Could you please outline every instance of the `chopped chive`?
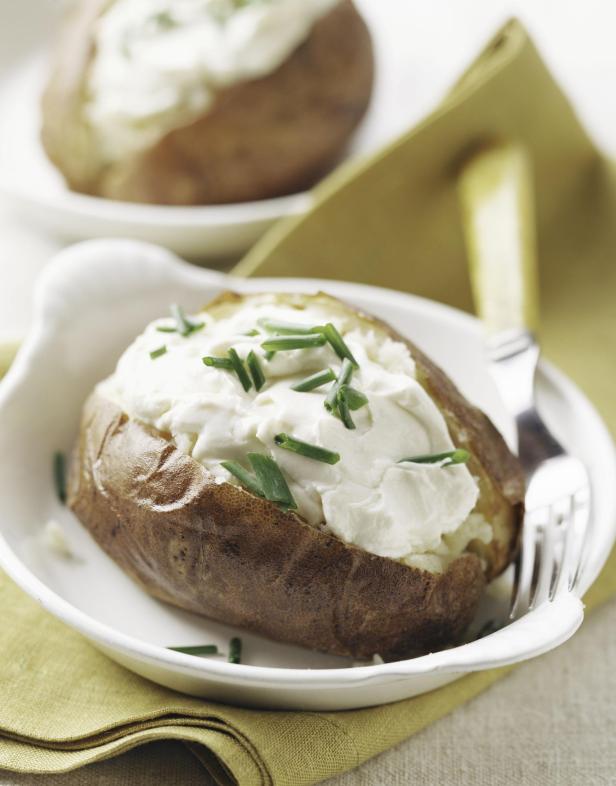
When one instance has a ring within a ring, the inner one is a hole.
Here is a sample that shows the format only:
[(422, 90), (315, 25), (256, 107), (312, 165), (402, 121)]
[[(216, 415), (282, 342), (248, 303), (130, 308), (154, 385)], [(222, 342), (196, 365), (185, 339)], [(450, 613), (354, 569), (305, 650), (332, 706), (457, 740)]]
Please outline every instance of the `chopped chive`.
[(53, 471), (54, 483), (57, 497), (62, 504), (66, 504), (66, 463), (64, 453), (58, 451), (53, 454)]
[(320, 329), (327, 340), (340, 359), (348, 358), (356, 369), (359, 365), (339, 332), (332, 323), (327, 323), (324, 327)]
[(228, 355), (233, 367), (233, 369), (237, 375), (242, 386), (246, 392), (250, 390), (252, 386), (252, 383), (250, 377), (247, 372), (242, 361), (234, 348), (230, 348), (228, 351)]
[(297, 504), (294, 499), (282, 473), (274, 459), (266, 455), (255, 453), (248, 453), (247, 457), (256, 475), (259, 484), (263, 491), (264, 496), (270, 501), (276, 502), (286, 508), (297, 509)]
[(224, 461), (220, 463), (226, 470), (236, 477), (239, 482), (249, 491), (257, 496), (262, 497), (266, 496), (258, 480), (251, 475), (244, 467), (237, 462), (233, 461)]
[(301, 349), (323, 346), (326, 342), (326, 335), (319, 333), (308, 334), (288, 335), (270, 337), (263, 341), (261, 345), (263, 349), (278, 351)]
[(342, 362), (339, 374), (337, 380), (329, 391), (325, 399), (324, 404), (325, 408), (330, 412), (334, 412), (336, 408), (338, 392), (341, 386), (349, 384), (353, 371), (353, 366), (351, 361), (346, 357)]
[(152, 17), (152, 21), (161, 29), (169, 29), (177, 26), (178, 24), (176, 20), (169, 13), (165, 11), (161, 11)]
[(446, 461), (447, 463), (442, 465), (445, 467), (457, 464), (465, 464), (470, 458), (470, 453), (464, 449), (456, 449), (456, 450), (435, 454), (422, 455), (400, 459), (397, 463), (409, 462), (423, 464), (433, 464)]
[(324, 405), (326, 409), (330, 412), (335, 412), (336, 403), (338, 390), (338, 385), (336, 381), (332, 386), (328, 392), (324, 401)]
[(276, 354), (275, 351), (271, 350), (270, 350), (266, 352), (265, 352), (264, 356), (267, 361), (270, 361), (274, 356)]
[(241, 664), (242, 641), (239, 637), (235, 637), (230, 640), (229, 649), (228, 662), (236, 664)]
[(174, 303), (170, 307), (172, 315), (176, 321), (177, 330), (182, 336), (187, 337), (192, 333), (204, 327), (205, 322), (197, 323), (191, 322), (186, 316), (183, 308), (179, 305)]
[(318, 372), (307, 377), (294, 385), (291, 386), (291, 389), (298, 392), (307, 392), (315, 389), (327, 383), (336, 379), (335, 374), (331, 368), (326, 369)]
[(156, 329), (158, 332), (167, 333), (173, 333), (177, 332), (177, 328), (176, 327), (164, 326), (157, 326)]
[(368, 403), (368, 398), (361, 392), (354, 388), (347, 385), (341, 385), (339, 391), (340, 392), (344, 391), (349, 409), (353, 411), (360, 409)]
[(259, 335), (260, 335), (260, 331), (255, 328), (252, 329), (247, 331), (243, 334), (244, 336), (253, 337)]
[(151, 359), (155, 359), (167, 353), (167, 349), (166, 345), (162, 345), (149, 353)]
[(189, 335), (191, 326), (185, 315), (184, 309), (180, 305), (173, 303), (170, 307), (172, 315), (176, 322), (176, 329), (181, 335), (185, 336)]
[(217, 645), (211, 644), (206, 645), (189, 646), (167, 647), (166, 649), (177, 652), (196, 656), (213, 655), (219, 654)]
[(282, 448), (315, 460), (333, 465), (340, 461), (340, 455), (336, 452), (298, 440), (284, 433), (279, 433), (274, 438), (275, 444)]
[(258, 391), (262, 388), (266, 381), (257, 355), (251, 350), (247, 357), (247, 364), (256, 390)]
[(234, 368), (232, 361), (228, 358), (223, 357), (206, 356), (202, 357), (202, 361), (206, 366), (211, 367), (229, 370), (233, 370)]
[(258, 319), (258, 324), (268, 332), (279, 335), (302, 335), (313, 334), (319, 332), (319, 328), (317, 327), (294, 323), (273, 320), (266, 318)]
[(355, 429), (356, 427), (351, 415), (348, 401), (347, 386), (344, 385), (339, 388), (336, 399), (337, 409), (344, 426), (348, 429)]

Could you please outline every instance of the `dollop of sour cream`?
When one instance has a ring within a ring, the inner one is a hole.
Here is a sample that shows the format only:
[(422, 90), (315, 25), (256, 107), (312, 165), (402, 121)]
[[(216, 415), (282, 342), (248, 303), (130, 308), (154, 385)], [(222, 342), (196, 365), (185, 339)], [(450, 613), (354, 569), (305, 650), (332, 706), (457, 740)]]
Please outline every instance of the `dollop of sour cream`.
[[(167, 318), (151, 323), (122, 356), (113, 375), (98, 386), (98, 392), (116, 402), (129, 416), (170, 434), (177, 448), (196, 459), (221, 482), (238, 483), (221, 465), (222, 460), (236, 460), (248, 468), (247, 452), (271, 454), (286, 477), (302, 518), (367, 551), (431, 570), (443, 569), (445, 557), (459, 554), (473, 537), (491, 541), (491, 527), (473, 510), (479, 494), (477, 483), (465, 465), (445, 467), (437, 464), (397, 463), (404, 457), (445, 452), (454, 447), (442, 414), (415, 377), (415, 364), (407, 346), (321, 302), (303, 310), (277, 304), (272, 296), (254, 296), (244, 307), (218, 319), (205, 312), (192, 318), (206, 325), (187, 337), (157, 330), (174, 324)], [(328, 385), (309, 392), (294, 392), (290, 386), (309, 375), (330, 366), (337, 374), (341, 362), (330, 346), (277, 352), (269, 362), (260, 344), (267, 335), (248, 335), (265, 318), (312, 326), (333, 322), (358, 362), (351, 384), (365, 394), (369, 404), (351, 413), (357, 428), (351, 430), (323, 407)], [(252, 349), (259, 358), (267, 381), (261, 390), (245, 392), (235, 372), (204, 366), (202, 356), (224, 356), (232, 346), (243, 359)], [(341, 454), (340, 461), (332, 466), (277, 447), (273, 438), (281, 432)], [(167, 352), (152, 359), (150, 353), (165, 344)]]
[(315, 22), (332, 8), (339, 0), (114, 0), (98, 20), (94, 33), (95, 54), (87, 80), (85, 115), (98, 137), (103, 157), (110, 162), (155, 143), (164, 133), (197, 117), (209, 108), (218, 90), (238, 82), (261, 77), (275, 70), (308, 35)]

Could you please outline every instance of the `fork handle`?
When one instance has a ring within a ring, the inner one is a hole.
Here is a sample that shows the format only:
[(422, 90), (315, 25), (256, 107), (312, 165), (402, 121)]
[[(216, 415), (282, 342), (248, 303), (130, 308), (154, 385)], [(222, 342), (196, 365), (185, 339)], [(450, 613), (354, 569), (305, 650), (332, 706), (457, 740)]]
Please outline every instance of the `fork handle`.
[(535, 238), (531, 167), (528, 155), (522, 146), (511, 143), (502, 143), (485, 148), (466, 161), (458, 175), (458, 186), (473, 294), (477, 311), (491, 339), (499, 335), (525, 332), (535, 333), (538, 326), (538, 280), (535, 250)]

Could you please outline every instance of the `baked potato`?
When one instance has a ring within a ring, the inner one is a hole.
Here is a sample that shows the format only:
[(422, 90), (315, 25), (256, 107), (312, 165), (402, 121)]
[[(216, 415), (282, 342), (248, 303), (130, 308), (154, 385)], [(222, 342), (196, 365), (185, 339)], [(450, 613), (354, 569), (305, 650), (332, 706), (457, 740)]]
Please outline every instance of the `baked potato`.
[[(342, 656), (394, 659), (447, 646), (459, 640), (474, 615), (485, 584), (508, 567), (517, 550), (523, 511), (524, 481), (520, 466), (489, 419), (466, 401), (448, 377), (413, 344), (380, 321), (323, 293), (239, 295), (225, 292), (190, 320), (176, 309), (174, 321), (158, 320), (125, 352), (114, 374), (98, 386), (85, 405), (68, 481), (68, 504), (103, 549), (149, 593), (173, 605), (279, 640)], [(283, 479), (284, 493), (269, 493), (249, 450), (262, 453)], [(257, 473), (251, 477), (245, 455)]]
[[(42, 143), (50, 159), (63, 174), (71, 190), (123, 201), (177, 205), (221, 204), (263, 199), (301, 191), (313, 185), (336, 163), (369, 104), (373, 79), (373, 55), (369, 32), (350, 0), (285, 0), (277, 6), (295, 4), (295, 17), (311, 5), (330, 9), (318, 18), (293, 50), (271, 71), (243, 68), (241, 56), (248, 62), (254, 53), (238, 51), (238, 74), (214, 74), (218, 82), (208, 89), (182, 64), (191, 95), (169, 98), (170, 84), (161, 85), (160, 98), (144, 108), (145, 96), (156, 93), (156, 74), (143, 73), (143, 62), (165, 56), (165, 50), (141, 53), (160, 25), (161, 36), (176, 35), (172, 25), (173, 0), (164, 0), (166, 11), (158, 11), (161, 0), (150, 5), (145, 34), (125, 54), (125, 66), (116, 58), (109, 67), (109, 88), (98, 101), (93, 81), (102, 43), (96, 44), (100, 22), (121, 1), (125, 7), (136, 0), (84, 0), (73, 5), (65, 20), (53, 60), (51, 75), (42, 98)], [(195, 0), (203, 4), (236, 6), (236, 13), (249, 14), (277, 5), (268, 0), (258, 3), (233, 0)], [(120, 106), (124, 87), (138, 78), (133, 93), (126, 93), (125, 106)], [(123, 117), (135, 107), (130, 127), (122, 127)], [(211, 43), (189, 40), (190, 46), (206, 49)], [(175, 62), (183, 53), (176, 52), (166, 77), (174, 74)], [(286, 26), (295, 24), (290, 14)], [(189, 46), (180, 40), (177, 49)], [(202, 92), (212, 96), (201, 101)]]

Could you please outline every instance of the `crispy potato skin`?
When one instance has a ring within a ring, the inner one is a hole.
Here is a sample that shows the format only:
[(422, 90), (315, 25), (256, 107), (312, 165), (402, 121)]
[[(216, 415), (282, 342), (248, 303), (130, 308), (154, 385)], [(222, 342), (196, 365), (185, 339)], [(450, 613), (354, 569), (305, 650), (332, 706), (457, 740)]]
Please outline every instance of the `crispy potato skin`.
[(116, 405), (95, 395), (86, 404), (77, 454), (70, 478), (69, 505), (105, 551), (152, 595), (177, 606), (278, 639), (335, 654), (369, 658), (376, 652), (392, 659), (414, 650), (439, 647), (457, 639), (471, 619), (485, 582), (479, 559), (471, 554), (455, 561), (445, 575), (437, 576), (362, 551), (308, 525), (297, 517), (230, 484), (218, 484), (202, 466), (177, 450), (157, 432), (127, 418)]
[[(68, 504), (104, 550), (149, 593), (169, 603), (276, 639), (333, 654), (369, 659), (375, 652), (390, 660), (456, 643), (472, 619), (487, 578), (504, 569), (517, 547), (524, 485), (519, 466), (488, 419), (464, 401), (452, 383), (416, 347), (411, 347), (422, 378), (436, 400), (448, 404), (444, 411), (453, 433), (465, 437), (458, 442), (473, 451), (473, 472), (480, 478), (483, 507), (502, 521), (494, 543), (482, 550), (487, 569), (475, 553), (466, 553), (452, 561), (445, 573), (435, 574), (367, 553), (307, 524), (300, 518), (229, 483), (218, 484), (202, 465), (177, 450), (164, 434), (128, 418), (115, 404), (93, 393), (86, 405), (69, 477)], [(214, 313), (241, 304), (240, 297), (227, 293), (209, 308)], [(308, 296), (279, 296), (304, 306)], [(381, 323), (361, 314), (379, 330), (387, 329)], [(349, 307), (324, 295), (331, 302), (348, 313)]]
[(350, 0), (343, 0), (315, 25), (309, 36), (276, 71), (262, 78), (237, 84), (220, 92), (210, 110), (191, 123), (172, 130), (150, 148), (109, 165), (100, 160), (96, 140), (83, 115), (85, 74), (95, 53), (92, 37), (94, 23), (110, 0), (88, 0), (77, 5), (64, 25), (54, 63), (52, 74), (43, 97), (42, 142), (50, 158), (63, 173), (71, 189), (117, 200), (174, 205), (217, 204), (256, 200), (297, 192), (310, 187), (336, 163), (354, 130), (366, 111), (372, 90), (374, 64), (370, 34)]

